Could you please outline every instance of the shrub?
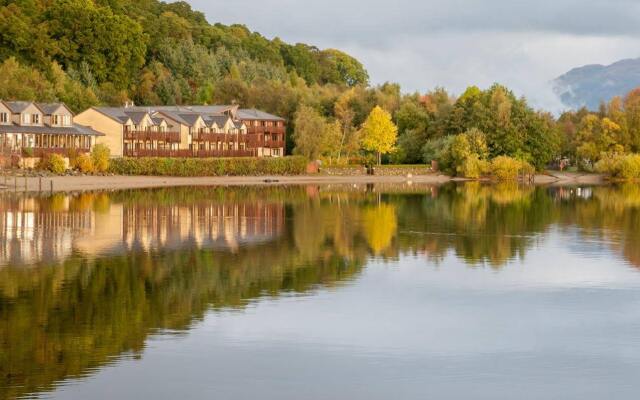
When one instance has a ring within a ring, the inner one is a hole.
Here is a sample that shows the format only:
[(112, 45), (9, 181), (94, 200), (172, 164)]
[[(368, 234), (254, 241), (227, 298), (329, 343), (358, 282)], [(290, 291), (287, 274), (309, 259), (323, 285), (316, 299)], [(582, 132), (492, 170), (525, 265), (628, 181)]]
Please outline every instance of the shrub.
[(32, 148), (23, 148), (22, 151), (22, 156), (26, 158), (29, 158), (34, 157), (34, 149)]
[(77, 168), (77, 159), (79, 155), (78, 149), (74, 148), (70, 148), (67, 152), (67, 156), (69, 160), (69, 166), (72, 170)]
[(51, 172), (58, 175), (63, 175), (66, 171), (66, 164), (64, 159), (61, 155), (55, 154), (51, 154), (42, 158), (40, 162), (40, 168)]
[(471, 179), (477, 179), (486, 174), (489, 170), (489, 164), (487, 161), (479, 159), (476, 155), (472, 155), (465, 159), (462, 164), (457, 167), (457, 171), (458, 175)]
[(86, 154), (82, 154), (77, 156), (75, 160), (75, 168), (79, 170), (80, 172), (85, 173), (93, 173), (95, 170), (93, 159), (90, 155)]
[(92, 160), (95, 171), (98, 172), (103, 173), (108, 171), (110, 166), (110, 149), (106, 145), (102, 144), (98, 144), (93, 147), (91, 155)]
[(536, 171), (527, 161), (521, 161), (511, 157), (505, 156), (498, 156), (492, 160), (490, 168), (492, 176), (498, 180), (502, 181), (513, 180), (517, 180), (520, 174), (530, 174)]
[(207, 176), (245, 176), (284, 175), (300, 175), (306, 173), (307, 159), (301, 156), (278, 158), (212, 158), (208, 159), (188, 158), (123, 158), (111, 160), (109, 171), (115, 174), (124, 175), (176, 176), (184, 177)]
[(465, 133), (454, 136), (451, 143), (451, 152), (452, 158), (456, 166), (461, 166), (468, 158), (475, 157), (480, 160), (488, 159), (489, 151), (486, 141), (486, 137), (484, 133), (477, 129), (471, 129)]
[(434, 160), (438, 162), (440, 170), (448, 172), (454, 172), (450, 170), (454, 169), (451, 152), (452, 143), (454, 139), (454, 136), (448, 136), (442, 138), (432, 139), (426, 142), (422, 150), (423, 152), (423, 158), (426, 163), (430, 163)]
[(626, 180), (635, 180), (640, 179), (640, 155), (636, 154), (631, 155), (627, 155), (622, 158), (620, 165), (619, 178)]
[(601, 157), (603, 158), (595, 165), (595, 171), (609, 175), (614, 178), (625, 180), (640, 180), (640, 155), (636, 154), (625, 155), (615, 154), (612, 154)]

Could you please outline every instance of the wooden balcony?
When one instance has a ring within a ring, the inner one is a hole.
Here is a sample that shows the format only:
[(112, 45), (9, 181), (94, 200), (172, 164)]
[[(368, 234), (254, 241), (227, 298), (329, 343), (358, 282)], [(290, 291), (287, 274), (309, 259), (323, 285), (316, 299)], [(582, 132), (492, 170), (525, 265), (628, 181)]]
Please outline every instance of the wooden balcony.
[(257, 126), (259, 127), (251, 126), (247, 126), (247, 132), (250, 134), (261, 134), (268, 133), (281, 134), (285, 134), (286, 132), (286, 127), (280, 126), (282, 127), (274, 126)]
[(212, 133), (197, 133), (193, 135), (193, 142), (209, 142), (213, 143), (222, 142), (237, 142), (235, 141), (243, 142), (242, 137), (245, 135), (239, 134), (234, 134)]
[(253, 157), (257, 155), (255, 150), (171, 150), (149, 149), (128, 149), (124, 151), (124, 157), (157, 157), (180, 158), (222, 158), (245, 157)]
[(132, 141), (160, 141), (170, 143), (180, 143), (181, 139), (180, 132), (170, 132), (148, 131), (124, 131), (124, 139)]

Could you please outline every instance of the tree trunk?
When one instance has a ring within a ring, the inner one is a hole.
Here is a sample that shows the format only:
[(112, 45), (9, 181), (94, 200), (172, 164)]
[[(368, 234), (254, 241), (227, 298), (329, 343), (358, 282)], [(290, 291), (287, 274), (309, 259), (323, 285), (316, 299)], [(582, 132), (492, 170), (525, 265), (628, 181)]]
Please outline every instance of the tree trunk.
[(381, 164), (381, 152), (378, 152), (378, 166), (382, 165)]
[(337, 159), (338, 164), (340, 163), (342, 150), (346, 136), (346, 128), (344, 128), (338, 152)]

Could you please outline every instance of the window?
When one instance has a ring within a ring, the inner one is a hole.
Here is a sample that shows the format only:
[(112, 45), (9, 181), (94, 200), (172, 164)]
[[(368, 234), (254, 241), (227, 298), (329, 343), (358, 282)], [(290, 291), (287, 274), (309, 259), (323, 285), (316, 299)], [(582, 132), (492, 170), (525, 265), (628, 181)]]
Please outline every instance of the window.
[(72, 124), (71, 120), (71, 116), (67, 115), (66, 115), (64, 116), (63, 117), (63, 125), (66, 126), (71, 126)]
[(25, 126), (26, 125), (30, 124), (31, 119), (31, 115), (27, 113), (23, 113), (25, 114), (22, 114), (22, 122)]
[(40, 115), (38, 114), (32, 114), (31, 118), (31, 122), (34, 124), (39, 124), (40, 122)]
[(59, 115), (51, 115), (51, 124), (54, 125), (59, 125)]
[(8, 123), (8, 114), (6, 113), (0, 113), (0, 123)]

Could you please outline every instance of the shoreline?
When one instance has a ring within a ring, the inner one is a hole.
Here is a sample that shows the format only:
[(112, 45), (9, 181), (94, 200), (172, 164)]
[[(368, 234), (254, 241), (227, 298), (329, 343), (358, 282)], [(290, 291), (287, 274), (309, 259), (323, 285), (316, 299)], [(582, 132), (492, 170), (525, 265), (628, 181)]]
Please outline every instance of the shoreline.
[[(210, 177), (175, 177), (153, 176), (74, 176), (26, 177), (26, 183), (23, 177), (8, 177), (6, 186), (0, 177), (0, 193), (21, 192), (37, 193), (93, 191), (105, 191), (194, 186), (262, 186), (285, 185), (370, 184), (382, 183), (393, 184), (400, 184), (404, 183), (437, 185), (449, 182), (464, 182), (465, 180), (439, 174), (408, 176), (369, 176), (365, 175), (351, 176), (310, 175), (292, 176), (240, 176)], [(555, 173), (547, 175), (536, 175), (534, 185), (562, 186), (581, 185), (599, 185), (607, 183), (602, 175), (567, 173)]]

